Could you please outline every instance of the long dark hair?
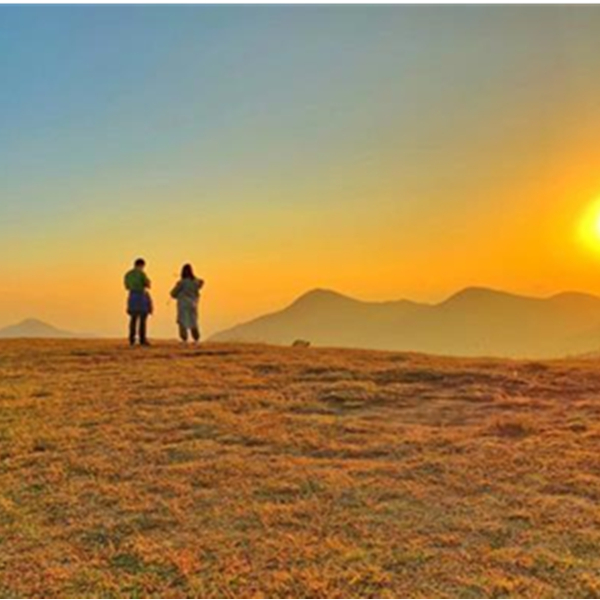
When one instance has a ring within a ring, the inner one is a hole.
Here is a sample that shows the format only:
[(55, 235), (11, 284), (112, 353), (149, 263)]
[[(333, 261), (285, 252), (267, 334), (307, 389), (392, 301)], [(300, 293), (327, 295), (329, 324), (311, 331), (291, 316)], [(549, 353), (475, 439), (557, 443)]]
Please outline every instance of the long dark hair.
[(192, 265), (190, 264), (185, 264), (182, 269), (181, 274), (181, 279), (195, 279), (194, 271)]

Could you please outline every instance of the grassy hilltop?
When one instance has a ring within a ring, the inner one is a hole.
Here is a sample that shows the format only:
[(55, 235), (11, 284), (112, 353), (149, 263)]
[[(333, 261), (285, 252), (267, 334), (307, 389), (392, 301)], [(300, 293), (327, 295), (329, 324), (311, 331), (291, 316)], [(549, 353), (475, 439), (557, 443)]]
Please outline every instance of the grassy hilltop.
[(135, 351), (110, 341), (0, 341), (0, 597), (150, 596), (161, 597), (599, 597), (600, 585), (600, 367), (595, 361), (528, 362), (450, 359), (394, 353), (224, 345), (187, 349), (167, 344)]

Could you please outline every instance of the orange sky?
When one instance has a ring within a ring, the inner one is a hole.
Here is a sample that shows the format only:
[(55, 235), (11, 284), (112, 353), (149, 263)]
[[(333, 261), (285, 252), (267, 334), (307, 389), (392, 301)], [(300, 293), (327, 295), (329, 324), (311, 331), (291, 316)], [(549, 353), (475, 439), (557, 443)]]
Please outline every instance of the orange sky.
[[(0, 7), (0, 54), (9, 57), (0, 67), (0, 75), (12, 94), (0, 99), (0, 125), (11, 143), (0, 151), (4, 171), (0, 223), (0, 326), (33, 316), (71, 330), (121, 335), (124, 323), (123, 274), (137, 255), (147, 258), (157, 309), (152, 328), (156, 335), (174, 335), (174, 307), (167, 294), (182, 263), (190, 260), (207, 283), (203, 301), (203, 320), (207, 333), (284, 305), (312, 287), (327, 287), (371, 301), (406, 297), (434, 302), (467, 285), (481, 285), (541, 296), (568, 289), (600, 292), (600, 248), (583, 244), (577, 234), (586, 208), (600, 197), (600, 85), (597, 75), (599, 11), (597, 7), (237, 7), (99, 7), (80, 10)], [(142, 55), (136, 48), (153, 39), (152, 49)]]

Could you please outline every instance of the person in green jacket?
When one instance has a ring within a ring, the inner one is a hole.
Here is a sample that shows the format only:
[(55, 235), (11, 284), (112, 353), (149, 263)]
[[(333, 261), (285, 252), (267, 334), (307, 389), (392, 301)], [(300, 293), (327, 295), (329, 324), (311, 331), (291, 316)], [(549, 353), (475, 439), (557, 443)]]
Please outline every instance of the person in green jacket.
[(127, 310), (130, 317), (129, 330), (129, 341), (132, 346), (136, 344), (136, 338), (139, 338), (140, 345), (148, 346), (149, 344), (147, 337), (147, 320), (153, 311), (153, 306), (151, 297), (149, 291), (151, 284), (150, 280), (145, 272), (146, 261), (141, 258), (135, 261), (134, 268), (127, 272), (124, 279), (125, 288), (129, 293), (128, 297)]

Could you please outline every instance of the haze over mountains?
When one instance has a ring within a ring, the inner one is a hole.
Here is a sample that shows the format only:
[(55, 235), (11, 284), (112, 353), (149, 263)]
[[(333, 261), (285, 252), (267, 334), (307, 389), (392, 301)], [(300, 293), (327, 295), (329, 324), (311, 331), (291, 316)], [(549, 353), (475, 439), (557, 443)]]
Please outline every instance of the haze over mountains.
[(211, 339), (217, 341), (261, 342), (287, 345), (298, 339), (305, 339), (316, 345), (403, 351), (414, 351), (449, 355), (547, 358), (596, 352), (600, 347), (600, 298), (584, 293), (566, 292), (547, 298), (536, 298), (476, 287), (466, 289), (437, 304), (427, 304), (403, 300), (388, 302), (363, 302), (326, 289), (317, 289), (302, 296), (284, 310), (263, 316), (214, 335)]
[[(547, 358), (600, 353), (600, 297), (582, 293), (566, 292), (547, 298), (527, 297), (489, 289), (472, 287), (464, 290), (437, 304), (419, 303), (407, 300), (384, 302), (367, 302), (354, 299), (331, 290), (317, 289), (305, 294), (283, 310), (265, 315), (211, 336), (211, 341), (236, 342), (254, 342), (288, 345), (298, 339), (309, 340), (313, 345), (324, 346), (419, 352), (448, 355)], [(0, 329), (0, 339), (15, 338), (89, 338), (95, 336), (63, 330), (36, 319), (28, 319), (20, 323)]]

